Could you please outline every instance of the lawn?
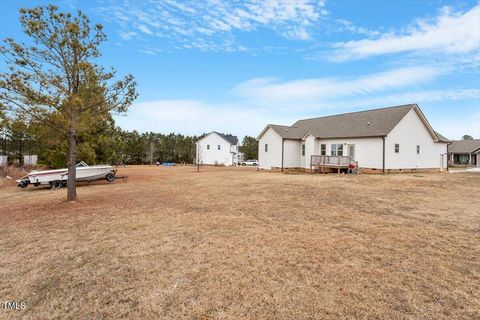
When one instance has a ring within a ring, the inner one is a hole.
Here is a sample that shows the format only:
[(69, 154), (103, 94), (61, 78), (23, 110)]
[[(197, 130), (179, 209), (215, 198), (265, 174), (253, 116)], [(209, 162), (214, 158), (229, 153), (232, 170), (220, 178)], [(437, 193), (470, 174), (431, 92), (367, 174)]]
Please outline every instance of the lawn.
[(11, 180), (0, 180), (0, 301), (18, 301), (27, 304), (24, 310), (0, 310), (0, 319), (94, 319), (111, 318), (150, 319), (326, 319), (349, 318), (387, 319), (480, 319), (480, 174), (328, 175), (289, 174), (258, 172), (252, 168), (204, 168), (198, 173), (191, 167), (136, 167), (120, 168), (120, 173), (129, 175), (129, 182), (100, 182), (78, 187), (79, 199), (76, 203), (64, 203), (66, 190), (17, 189)]

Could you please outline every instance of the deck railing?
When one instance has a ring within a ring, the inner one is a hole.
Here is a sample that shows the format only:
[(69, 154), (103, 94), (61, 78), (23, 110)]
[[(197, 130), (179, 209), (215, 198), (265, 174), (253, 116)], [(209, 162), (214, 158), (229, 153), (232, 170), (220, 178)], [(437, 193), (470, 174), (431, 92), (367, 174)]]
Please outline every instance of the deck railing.
[(322, 167), (328, 167), (337, 168), (340, 172), (340, 168), (351, 168), (356, 172), (358, 168), (358, 161), (355, 161), (355, 159), (349, 156), (341, 156), (319, 155), (311, 155), (311, 168), (317, 167), (321, 168)]

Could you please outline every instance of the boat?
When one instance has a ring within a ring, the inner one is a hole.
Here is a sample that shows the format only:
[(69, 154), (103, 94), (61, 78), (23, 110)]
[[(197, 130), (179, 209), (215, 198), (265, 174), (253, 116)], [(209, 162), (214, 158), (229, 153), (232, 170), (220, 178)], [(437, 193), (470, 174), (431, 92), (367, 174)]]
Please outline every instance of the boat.
[[(68, 176), (68, 169), (65, 168), (61, 169), (47, 170), (39, 171), (33, 170), (26, 176), (18, 180), (17, 179), (18, 187), (25, 188), (30, 184), (36, 187), (42, 185), (48, 185), (52, 188), (60, 188), (67, 184)], [(82, 161), (76, 165), (76, 181), (90, 181), (102, 179), (106, 179), (109, 183), (115, 180), (116, 169), (112, 166), (108, 165), (96, 165), (90, 166)]]

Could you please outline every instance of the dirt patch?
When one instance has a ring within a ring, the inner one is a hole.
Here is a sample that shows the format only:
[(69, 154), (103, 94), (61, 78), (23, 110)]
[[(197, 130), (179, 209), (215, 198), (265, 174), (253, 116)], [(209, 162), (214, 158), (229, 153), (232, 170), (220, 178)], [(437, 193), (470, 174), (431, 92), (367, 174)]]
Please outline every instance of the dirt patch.
[(262, 319), (347, 318), (392, 319), (418, 318), (425, 319), (478, 319), (480, 315), (480, 206), (478, 177), (474, 174), (368, 175), (289, 175), (256, 171), (251, 168), (203, 168), (198, 174), (193, 167), (142, 167), (121, 168), (119, 173), (129, 175), (129, 182), (100, 182), (78, 186), (79, 200), (74, 203), (65, 203), (65, 190), (29, 189), (20, 190), (10, 183), (0, 181), (0, 301), (25, 301), (27, 308), (21, 311), (0, 311), (0, 318), (15, 319), (19, 317), (49, 319), (107, 318), (158, 319), (196, 318), (201, 319)]

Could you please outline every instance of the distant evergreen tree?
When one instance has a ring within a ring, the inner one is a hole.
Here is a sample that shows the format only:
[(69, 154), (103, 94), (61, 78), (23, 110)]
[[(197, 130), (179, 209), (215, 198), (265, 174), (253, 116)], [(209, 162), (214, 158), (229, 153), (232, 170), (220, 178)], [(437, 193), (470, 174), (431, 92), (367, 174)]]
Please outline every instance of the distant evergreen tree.
[(249, 136), (245, 136), (242, 142), (242, 146), (240, 147), (240, 151), (244, 153), (244, 158), (245, 160), (250, 159), (258, 159), (258, 141), (253, 137)]

